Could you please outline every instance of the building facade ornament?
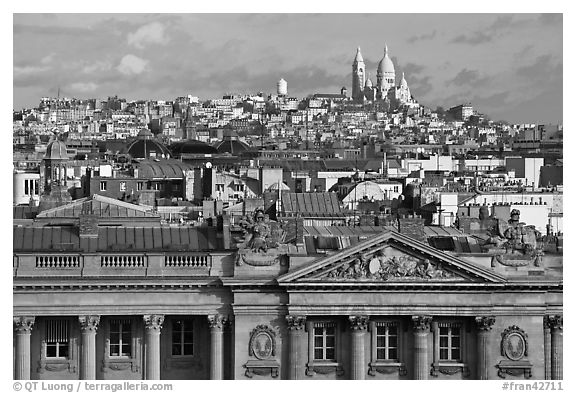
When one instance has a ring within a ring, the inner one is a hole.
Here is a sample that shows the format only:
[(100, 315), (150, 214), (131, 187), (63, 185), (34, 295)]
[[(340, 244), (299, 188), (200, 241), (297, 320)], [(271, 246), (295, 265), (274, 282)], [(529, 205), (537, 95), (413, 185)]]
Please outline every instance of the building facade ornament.
[(290, 331), (297, 331), (304, 330), (305, 326), (306, 318), (306, 316), (289, 314), (285, 316), (287, 323), (289, 332)]
[(430, 325), (432, 321), (432, 317), (430, 316), (412, 316), (413, 327), (414, 331), (419, 332), (428, 332), (430, 329)]
[(228, 318), (222, 315), (218, 314), (212, 314), (214, 315), (209, 315), (207, 316), (208, 322), (210, 329), (213, 329), (222, 330), (225, 325), (227, 322)]
[(25, 316), (22, 316), (18, 317), (14, 317), (13, 320), (15, 330), (20, 333), (30, 333), (33, 327), (35, 321), (35, 317)]
[(248, 361), (244, 366), (246, 369), (245, 376), (251, 378), (255, 375), (269, 375), (273, 378), (278, 378), (280, 364), (273, 358), (276, 356), (276, 332), (267, 325), (259, 325), (251, 331), (248, 350), (250, 359)]
[(444, 269), (437, 264), (433, 264), (429, 259), (420, 259), (410, 255), (392, 256), (385, 256), (383, 252), (377, 251), (371, 256), (360, 254), (350, 262), (341, 265), (331, 271), (324, 277), (328, 279), (364, 280), (387, 281), (411, 281), (434, 280), (462, 280), (462, 278)]
[(549, 329), (553, 330), (563, 330), (563, 316), (561, 315), (547, 315), (544, 320), (544, 322)]
[(350, 327), (352, 331), (367, 331), (368, 321), (369, 320), (368, 316), (358, 315), (354, 316), (349, 316), (349, 319)]
[(164, 321), (164, 315), (148, 314), (150, 315), (144, 315), (143, 317), (145, 324), (146, 330), (160, 331), (162, 327), (162, 325)]
[(100, 320), (100, 316), (96, 315), (83, 315), (78, 317), (80, 325), (81, 331), (84, 332), (96, 332), (98, 328)]
[(487, 331), (491, 330), (495, 322), (495, 317), (491, 316), (481, 316), (475, 318), (476, 325), (479, 331)]

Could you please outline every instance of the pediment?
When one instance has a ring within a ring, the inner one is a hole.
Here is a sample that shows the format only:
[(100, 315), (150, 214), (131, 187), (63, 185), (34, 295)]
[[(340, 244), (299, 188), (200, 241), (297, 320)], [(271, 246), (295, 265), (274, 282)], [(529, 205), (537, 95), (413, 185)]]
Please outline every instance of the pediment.
[(278, 278), (278, 284), (323, 283), (329, 284), (382, 283), (398, 284), (443, 283), (500, 283), (506, 281), (504, 277), (488, 268), (463, 260), (434, 248), (426, 244), (394, 231), (386, 231), (380, 234), (369, 238), (355, 246), (321, 258), (284, 275)]

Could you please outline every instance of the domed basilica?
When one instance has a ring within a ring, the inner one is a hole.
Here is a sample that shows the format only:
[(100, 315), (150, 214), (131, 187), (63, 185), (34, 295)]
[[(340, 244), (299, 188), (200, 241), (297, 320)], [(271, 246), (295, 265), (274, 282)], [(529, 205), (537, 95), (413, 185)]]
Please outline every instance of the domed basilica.
[(396, 107), (403, 105), (418, 105), (412, 96), (403, 72), (400, 84), (396, 86), (396, 77), (394, 65), (388, 54), (388, 49), (385, 45), (384, 55), (378, 64), (377, 71), (377, 77), (375, 87), (369, 75), (366, 75), (366, 67), (362, 56), (360, 47), (357, 48), (357, 52), (352, 65), (352, 99), (358, 102), (383, 100), (389, 102), (391, 106)]

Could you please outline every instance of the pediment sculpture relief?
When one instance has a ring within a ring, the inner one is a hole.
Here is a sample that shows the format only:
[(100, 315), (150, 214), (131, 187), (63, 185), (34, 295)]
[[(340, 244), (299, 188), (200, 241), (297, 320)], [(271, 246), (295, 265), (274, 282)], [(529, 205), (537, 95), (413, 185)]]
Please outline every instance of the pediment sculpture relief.
[(371, 256), (366, 256), (360, 255), (350, 262), (344, 264), (329, 272), (325, 278), (334, 279), (365, 280), (394, 281), (404, 281), (436, 280), (441, 279), (460, 280), (462, 278), (434, 264), (428, 259), (420, 259), (410, 255), (396, 255), (390, 256), (379, 250)]

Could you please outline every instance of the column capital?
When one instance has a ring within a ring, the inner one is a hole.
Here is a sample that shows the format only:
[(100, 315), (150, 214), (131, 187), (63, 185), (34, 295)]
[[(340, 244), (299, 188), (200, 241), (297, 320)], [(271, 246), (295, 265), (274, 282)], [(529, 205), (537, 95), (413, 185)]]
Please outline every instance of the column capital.
[(430, 316), (412, 316), (413, 327), (415, 332), (428, 332), (430, 329), (430, 324), (432, 321), (432, 317)]
[(368, 320), (368, 316), (362, 315), (353, 315), (348, 318), (350, 324), (350, 328), (354, 331), (365, 331), (367, 328)]
[(495, 317), (491, 316), (480, 316), (475, 318), (475, 320), (476, 326), (479, 331), (487, 331), (491, 330), (495, 322)]
[(306, 316), (299, 315), (295, 315), (289, 314), (291, 315), (286, 315), (286, 319), (288, 327), (288, 330), (293, 331), (303, 330), (305, 326), (306, 318)]
[(145, 324), (145, 327), (147, 331), (160, 331), (162, 327), (162, 325), (164, 321), (164, 315), (152, 314), (146, 314), (148, 315), (143, 315), (143, 319)]
[(209, 315), (207, 316), (208, 322), (210, 329), (214, 329), (221, 330), (228, 320), (227, 317), (220, 314), (212, 314), (214, 315)]
[(549, 315), (545, 316), (544, 321), (545, 327), (547, 327), (552, 330), (563, 330), (563, 316), (561, 315)]
[(99, 325), (100, 320), (100, 316), (98, 315), (83, 315), (78, 317), (80, 325), (81, 331), (84, 332), (96, 332)]
[(30, 333), (33, 327), (35, 321), (35, 317), (33, 316), (21, 316), (19, 317), (13, 317), (13, 319), (14, 327), (17, 332), (26, 333)]

